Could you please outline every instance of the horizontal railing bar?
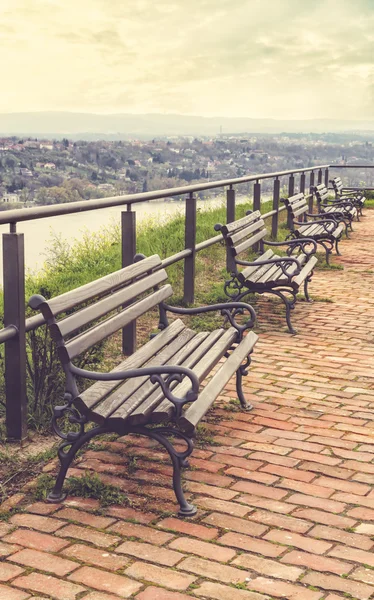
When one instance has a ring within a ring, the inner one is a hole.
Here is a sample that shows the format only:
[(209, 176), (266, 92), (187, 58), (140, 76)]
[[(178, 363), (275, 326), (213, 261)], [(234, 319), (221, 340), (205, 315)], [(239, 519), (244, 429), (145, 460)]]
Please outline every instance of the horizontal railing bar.
[(3, 343), (17, 336), (18, 335), (18, 331), (17, 327), (13, 325), (10, 325), (5, 328), (1, 330), (0, 331), (0, 343)]
[(26, 320), (25, 327), (25, 331), (28, 332), (34, 330), (45, 323), (46, 322), (44, 318), (41, 314), (37, 314), (37, 315), (30, 317)]
[(198, 252), (204, 249), (222, 241), (222, 237), (220, 234), (202, 242), (198, 243), (195, 247), (196, 252)]
[(193, 250), (189, 249), (185, 249), (173, 255), (162, 260), (162, 268), (166, 268), (172, 264), (190, 256), (191, 256)]
[(343, 187), (344, 190), (361, 191), (373, 191), (374, 189), (373, 187)]
[(332, 164), (328, 166), (331, 168), (370, 168), (374, 168), (374, 165), (346, 165)]
[(97, 199), (81, 201), (49, 206), (10, 210), (5, 212), (0, 215), (0, 224), (14, 223), (50, 217), (100, 209), (115, 206), (121, 206), (181, 195), (222, 187), (231, 186), (258, 180), (270, 179), (287, 175), (312, 171), (324, 168), (328, 168), (329, 165), (320, 165), (303, 169), (297, 169), (271, 173), (259, 174), (233, 179), (220, 180), (212, 183), (197, 184), (175, 188), (170, 188), (156, 191)]

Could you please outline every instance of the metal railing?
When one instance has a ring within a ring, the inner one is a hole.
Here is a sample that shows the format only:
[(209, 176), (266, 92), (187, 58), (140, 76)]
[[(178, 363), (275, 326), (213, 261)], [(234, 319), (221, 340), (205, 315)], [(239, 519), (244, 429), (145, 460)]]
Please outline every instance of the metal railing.
[[(328, 188), (330, 165), (319, 165), (314, 167), (254, 175), (155, 191), (65, 204), (6, 211), (0, 214), (0, 224), (9, 224), (10, 228), (9, 233), (3, 233), (3, 283), (4, 305), (4, 327), (0, 332), (0, 343), (5, 343), (5, 382), (7, 435), (9, 439), (20, 440), (26, 436), (27, 428), (26, 373), (26, 333), (39, 327), (45, 322), (40, 314), (25, 320), (25, 294), (24, 233), (17, 233), (17, 223), (20, 222), (101, 209), (117, 206), (127, 207), (121, 214), (122, 267), (130, 265), (136, 253), (136, 213), (131, 207), (136, 203), (176, 196), (186, 196), (185, 211), (185, 235), (184, 248), (177, 253), (164, 259), (161, 264), (165, 267), (184, 260), (184, 302), (193, 304), (195, 295), (195, 254), (221, 241), (221, 235), (215, 236), (196, 244), (196, 192), (221, 188), (226, 191), (226, 223), (234, 221), (236, 212), (236, 186), (253, 181), (253, 210), (261, 210), (261, 182), (273, 178), (272, 210), (263, 215), (263, 219), (271, 219), (271, 235), (276, 238), (278, 231), (278, 216), (286, 208), (279, 205), (280, 199), (281, 179), (288, 178), (288, 195), (295, 193), (295, 175), (300, 175), (298, 188), (300, 192), (309, 191), (317, 183), (324, 181)], [(135, 324), (130, 324), (123, 330), (122, 345), (125, 354), (131, 354), (136, 348), (136, 331)], [(310, 213), (313, 209), (313, 194), (309, 194)], [(309, 172), (308, 191), (306, 187), (306, 176)]]

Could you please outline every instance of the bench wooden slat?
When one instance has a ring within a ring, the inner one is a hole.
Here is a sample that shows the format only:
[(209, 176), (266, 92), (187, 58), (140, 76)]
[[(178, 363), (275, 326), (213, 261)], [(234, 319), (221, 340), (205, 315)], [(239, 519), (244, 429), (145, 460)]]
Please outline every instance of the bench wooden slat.
[[(115, 368), (110, 372), (115, 372), (137, 368), (143, 366), (151, 359), (153, 355), (162, 350), (168, 344), (179, 335), (185, 326), (181, 319), (176, 319), (165, 329), (130, 356), (124, 360)], [(92, 408), (122, 383), (119, 381), (98, 381), (89, 388), (81, 393), (76, 402), (79, 409), (85, 411), (86, 407)]]
[(196, 426), (207, 412), (212, 405), (215, 399), (220, 393), (226, 384), (235, 373), (241, 363), (245, 360), (247, 356), (253, 348), (258, 338), (254, 332), (249, 332), (241, 343), (219, 369), (208, 383), (200, 394), (198, 402), (192, 403), (185, 411), (179, 421), (179, 425), (185, 430), (189, 431), (193, 431)]
[(303, 197), (302, 199), (295, 202), (291, 202), (290, 204), (292, 208), (293, 211), (297, 210), (302, 207), (308, 206), (306, 200), (304, 196)]
[[(232, 326), (230, 328), (224, 331), (222, 335), (215, 341), (213, 346), (200, 358), (193, 368), (193, 370), (201, 382), (206, 377), (225, 353), (231, 346), (236, 337), (236, 331)], [(152, 422), (161, 422), (171, 417), (174, 410), (174, 406), (168, 400), (164, 400), (152, 413)], [(177, 386), (173, 392), (177, 396), (184, 396), (190, 388), (191, 386), (189, 379), (184, 379), (182, 383)], [(211, 332), (214, 334), (217, 332)]]
[(325, 230), (323, 226), (319, 224), (315, 224), (314, 225), (312, 221), (310, 221), (304, 225), (301, 225), (298, 229), (302, 234), (302, 235), (306, 237), (317, 234), (318, 233)]
[[(256, 283), (265, 283), (269, 281), (282, 281), (280, 280), (286, 281), (286, 277), (280, 267), (275, 264), (272, 268), (265, 272), (263, 276), (255, 280)], [(285, 268), (288, 274), (292, 275), (295, 271), (297, 269), (297, 265), (293, 262)], [(307, 257), (303, 254), (292, 257), (295, 258), (301, 266), (305, 263)]]
[[(270, 278), (276, 273), (278, 269), (280, 270), (279, 266), (275, 263), (274, 265), (268, 264), (270, 265), (264, 265), (259, 268), (251, 275), (246, 279), (255, 283), (262, 283), (266, 281)], [(272, 258), (277, 258), (274, 254)]]
[(223, 225), (221, 231), (225, 234), (235, 232), (247, 225), (250, 225), (252, 222), (261, 218), (261, 214), (260, 211), (255, 211), (248, 215), (231, 223)]
[(261, 219), (242, 229), (238, 232), (227, 238), (230, 245), (236, 246), (235, 245), (236, 243), (250, 234), (261, 228), (265, 225), (263, 219)]
[(162, 269), (151, 274), (147, 277), (139, 280), (132, 284), (90, 305), (59, 321), (59, 328), (62, 336), (70, 335), (71, 333), (75, 332), (89, 323), (101, 317), (124, 304), (129, 302), (141, 294), (157, 286), (167, 280), (167, 275), (166, 270)]
[(313, 269), (316, 264), (317, 264), (318, 260), (315, 256), (314, 256), (309, 259), (309, 260), (298, 275), (293, 279), (293, 282), (298, 285), (301, 285)]
[(293, 215), (295, 219), (296, 218), (303, 214), (305, 214), (309, 209), (307, 205), (305, 204), (298, 209), (293, 211)]
[(80, 287), (60, 295), (48, 301), (49, 306), (55, 316), (60, 313), (65, 311), (73, 307), (78, 304), (85, 302), (101, 294), (109, 291), (127, 283), (138, 277), (143, 275), (150, 271), (162, 266), (160, 257), (156, 254), (143, 260), (124, 268), (103, 277)]
[[(161, 403), (164, 398), (164, 394), (158, 385), (148, 397), (143, 400), (141, 404), (132, 411), (128, 418), (128, 423), (131, 425), (139, 425), (144, 424), (149, 421), (149, 418), (153, 410)], [(168, 364), (171, 365), (177, 364), (185, 367), (189, 367), (193, 366), (194, 362), (191, 357), (195, 352), (205, 341), (209, 334), (208, 332), (200, 332), (193, 337), (172, 359)], [(121, 414), (121, 409), (113, 416), (116, 417)], [(172, 389), (178, 384), (176, 383), (170, 387)]]
[(123, 310), (118, 314), (109, 318), (74, 338), (65, 345), (70, 359), (72, 359), (85, 351), (92, 346), (108, 337), (152, 308), (156, 306), (162, 301), (172, 296), (172, 287), (168, 284), (136, 303)]
[[(120, 411), (123, 418), (126, 418), (138, 404), (142, 402), (144, 397), (150, 393), (154, 389), (154, 385), (150, 382), (150, 378), (147, 374), (146, 376), (133, 378), (126, 380), (109, 396), (102, 401), (99, 405), (95, 407), (95, 414), (103, 419), (111, 417), (115, 412)], [(195, 334), (192, 330), (186, 328), (169, 344), (147, 362), (144, 367), (168, 365), (174, 356)]]
[(237, 246), (233, 247), (233, 252), (234, 256), (237, 255), (251, 247), (256, 243), (262, 239), (267, 235), (267, 233), (266, 229), (261, 229), (263, 230), (259, 232)]
[[(257, 266), (249, 266), (244, 268), (243, 271), (238, 273), (238, 277), (243, 281), (249, 278), (252, 273), (260, 269), (261, 265)], [(269, 260), (274, 254), (274, 252), (270, 249), (268, 249), (264, 254), (257, 258), (256, 258), (254, 262), (256, 262), (262, 260)]]
[(289, 203), (293, 206), (301, 201), (305, 201), (304, 195), (301, 191), (300, 193), (296, 194), (293, 196), (289, 197)]

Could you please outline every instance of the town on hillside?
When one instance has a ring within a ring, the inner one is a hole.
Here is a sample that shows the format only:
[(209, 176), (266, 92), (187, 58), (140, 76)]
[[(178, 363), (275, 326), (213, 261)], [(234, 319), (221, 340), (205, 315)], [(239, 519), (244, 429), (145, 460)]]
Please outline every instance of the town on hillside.
[[(220, 135), (214, 138), (173, 136), (150, 140), (114, 141), (72, 141), (66, 138), (59, 140), (12, 137), (0, 138), (0, 210), (55, 204), (184, 186), (199, 182), (241, 177), (252, 174), (306, 168), (320, 164), (339, 164), (362, 165), (374, 163), (374, 144), (368, 137), (353, 133), (349, 134), (327, 134), (237, 135)], [(367, 170), (358, 169), (343, 173), (346, 185), (374, 187), (374, 174)], [(270, 191), (271, 182), (263, 181), (263, 192)], [(208, 190), (209, 197), (220, 191)], [(250, 189), (249, 185), (240, 189), (244, 193)], [(198, 195), (204, 199), (204, 192)]]

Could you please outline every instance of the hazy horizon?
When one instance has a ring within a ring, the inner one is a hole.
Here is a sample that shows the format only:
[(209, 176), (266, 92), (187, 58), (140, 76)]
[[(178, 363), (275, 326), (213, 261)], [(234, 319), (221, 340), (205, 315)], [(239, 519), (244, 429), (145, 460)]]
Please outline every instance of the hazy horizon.
[(374, 118), (374, 0), (358, 0), (354, 3), (340, 0), (317, 0), (312, 4), (303, 0), (188, 0), (160, 0), (156, 5), (150, 0), (58, 0), (3, 0), (0, 9), (0, 36), (3, 59), (0, 65), (0, 76), (3, 83), (0, 99), (0, 113), (60, 111), (104, 114), (177, 114), (217, 118), (232, 117), (284, 120), (338, 119), (343, 120), (369, 120)]

